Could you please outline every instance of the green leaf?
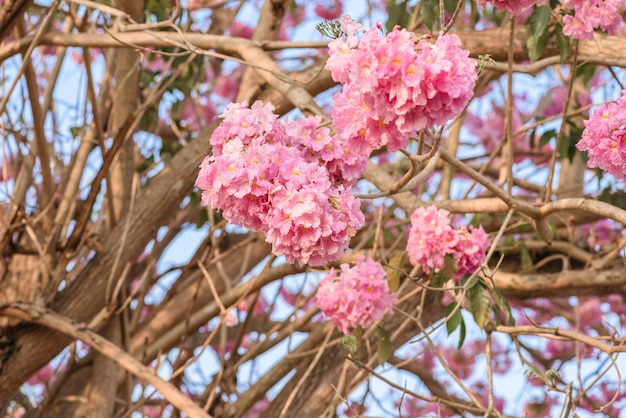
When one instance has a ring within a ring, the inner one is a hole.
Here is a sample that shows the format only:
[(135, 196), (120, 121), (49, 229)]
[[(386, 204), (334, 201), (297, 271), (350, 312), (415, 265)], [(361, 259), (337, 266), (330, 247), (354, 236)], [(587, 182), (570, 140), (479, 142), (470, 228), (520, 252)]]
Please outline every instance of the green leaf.
[(199, 215), (196, 219), (195, 224), (196, 228), (202, 228), (208, 221), (208, 215), (207, 210), (201, 210)]
[(530, 133), (529, 138), (529, 142), (530, 148), (532, 151), (535, 147), (535, 142), (536, 132), (537, 128), (535, 126)]
[(585, 64), (577, 67), (576, 72), (576, 77), (582, 77), (584, 86), (585, 85), (586, 87), (596, 73), (597, 66), (593, 64)]
[(340, 338), (339, 343), (350, 355), (353, 359), (355, 358), (358, 347), (357, 338), (353, 335), (347, 335), (349, 336), (344, 336)]
[(137, 173), (142, 173), (146, 170), (153, 164), (155, 160), (153, 155), (152, 155), (147, 158), (146, 158), (134, 168)]
[(556, 130), (552, 129), (543, 133), (540, 138), (539, 143), (539, 148), (543, 147), (544, 146), (550, 142), (553, 138), (556, 138)]
[(527, 42), (527, 46), (530, 60), (535, 61), (542, 55), (549, 40), (549, 30), (548, 25), (550, 21), (550, 9), (546, 6), (539, 6), (534, 9), (532, 14), (529, 19), (530, 29), (530, 35)]
[(377, 327), (377, 355), (378, 363), (382, 366), (388, 360), (392, 353), (392, 348), (390, 338), (388, 332), (381, 327)]
[(528, 368), (524, 370), (523, 375), (527, 375), (530, 377), (537, 376), (541, 376), (542, 373), (541, 372), (536, 366), (532, 365)]
[(534, 263), (531, 255), (529, 250), (526, 245), (522, 242), (519, 243), (520, 257), (520, 261), (521, 271), (524, 272), (528, 271), (528, 270), (532, 269)]
[(468, 291), (472, 313), (476, 322), (482, 330), (488, 324), (491, 312), (491, 299), (489, 293), (484, 284), (478, 283)]
[(438, 289), (442, 288), (446, 280), (444, 278), (442, 271), (440, 271), (433, 274), (431, 279), (430, 282), (430, 287)]
[(72, 136), (72, 137), (76, 138), (80, 136), (83, 129), (83, 126), (71, 126), (69, 129)]
[(170, 4), (169, 0), (147, 0), (145, 6), (147, 11), (155, 15), (157, 21), (161, 21), (166, 19), (166, 15)]
[(158, 124), (159, 119), (158, 110), (155, 106), (149, 106), (146, 110), (142, 115), (139, 124), (139, 128), (145, 131), (149, 131), (156, 127)]
[(405, 27), (408, 19), (410, 15), (407, 11), (407, 6), (408, 0), (402, 1), (391, 0), (387, 2), (387, 9), (388, 19), (385, 25), (385, 27), (388, 32), (392, 31), (395, 26), (398, 25)]
[(442, 271), (443, 276), (446, 281), (452, 279), (456, 273), (458, 269), (458, 261), (452, 255), (448, 254), (444, 256), (444, 267)]
[(515, 319), (512, 315), (511, 307), (508, 301), (499, 289), (493, 289), (492, 294), (496, 305), (500, 310), (504, 310), (505, 315), (506, 315), (505, 319), (505, 323), (509, 326), (515, 326)]
[(531, 63), (539, 59), (543, 53), (548, 42), (549, 38), (549, 33), (547, 29), (537, 37), (531, 35), (527, 41), (527, 47)]
[(389, 266), (385, 268), (386, 272), (387, 280), (390, 292), (395, 292), (398, 288), (400, 283), (400, 279), (402, 275), (402, 268), (405, 264), (406, 252), (402, 252), (395, 255), (391, 258), (389, 262)]
[(609, 187), (605, 187), (597, 199), (603, 202), (608, 203), (621, 208), (626, 207), (626, 193), (620, 190), (614, 191)]
[(488, 54), (482, 54), (478, 56), (478, 57), (476, 69), (476, 74), (481, 74), (487, 64), (495, 64), (495, 60)]
[(535, 7), (528, 21), (530, 26), (530, 35), (537, 37), (546, 30), (550, 21), (550, 8), (547, 6), (539, 6)]
[(441, 288), (445, 282), (453, 278), (456, 273), (458, 269), (458, 261), (453, 256), (448, 254), (444, 258), (444, 268), (441, 270), (433, 274), (430, 284), (431, 287), (437, 288)]
[(560, 377), (560, 372), (552, 369), (548, 369), (545, 374), (546, 374), (547, 377), (553, 381), (558, 378)]
[(438, 0), (422, 0), (419, 12), (419, 16), (423, 21), (427, 28), (432, 32), (434, 28), (434, 24), (439, 21), (439, 5)]
[(462, 323), (463, 319), (460, 308), (456, 310), (456, 311), (451, 317), (450, 315), (457, 307), (457, 302), (453, 302), (446, 307), (446, 317), (448, 318), (446, 324), (446, 328), (449, 335), (453, 333)]
[(466, 337), (466, 327), (464, 319), (463, 318), (461, 319), (460, 328), (459, 341), (457, 347), (457, 348), (459, 351), (462, 347)]
[(559, 52), (561, 62), (563, 63), (569, 55), (570, 51), (571, 41), (569, 37), (563, 34), (563, 28), (561, 24), (557, 23), (555, 27), (556, 45)]
[(583, 128), (577, 126), (568, 120), (566, 129), (561, 137), (561, 141), (557, 150), (560, 159), (568, 158), (570, 162), (573, 160), (574, 155), (578, 152), (575, 146), (582, 134)]

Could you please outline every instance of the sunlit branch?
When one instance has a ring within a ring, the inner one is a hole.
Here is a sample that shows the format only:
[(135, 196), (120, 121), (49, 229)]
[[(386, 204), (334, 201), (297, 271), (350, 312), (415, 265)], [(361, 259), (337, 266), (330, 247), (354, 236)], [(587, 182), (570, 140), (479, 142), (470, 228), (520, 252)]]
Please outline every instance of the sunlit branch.
[(84, 342), (100, 353), (118, 364), (132, 374), (155, 387), (164, 397), (176, 407), (190, 416), (196, 418), (211, 418), (204, 411), (183, 394), (174, 386), (160, 377), (152, 370), (145, 366), (121, 349), (91, 330), (73, 322), (67, 318), (44, 307), (34, 304), (14, 302), (0, 307), (0, 315), (9, 316), (48, 327)]

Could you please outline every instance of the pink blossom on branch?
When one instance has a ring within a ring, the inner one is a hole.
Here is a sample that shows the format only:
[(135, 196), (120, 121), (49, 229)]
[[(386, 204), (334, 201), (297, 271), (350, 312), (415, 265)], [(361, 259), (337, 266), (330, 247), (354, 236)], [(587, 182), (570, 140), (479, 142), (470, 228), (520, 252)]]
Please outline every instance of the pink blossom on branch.
[(588, 152), (588, 168), (599, 168), (606, 171), (617, 179), (622, 180), (626, 179), (626, 89), (616, 102), (605, 104), (593, 112), (589, 120), (584, 122), (585, 127), (580, 140), (576, 145), (577, 149)]
[(407, 249), (411, 263), (414, 265), (421, 265), (422, 269), (428, 273), (440, 270), (444, 268), (444, 259), (445, 255), (454, 253), (459, 240), (458, 236), (452, 227), (448, 218), (449, 212), (445, 210), (439, 210), (433, 206), (426, 208), (417, 208), (411, 216), (411, 227), (408, 238), (407, 245)]
[(382, 319), (385, 313), (392, 313), (393, 304), (396, 300), (396, 295), (390, 292), (383, 267), (377, 262), (369, 258), (360, 257), (353, 268), (346, 264), (341, 265), (341, 272), (338, 276), (335, 270), (331, 269), (328, 276), (322, 279), (317, 291), (316, 302), (325, 316), (346, 335), (350, 334), (351, 330), (359, 326), (365, 328)]
[(222, 116), (223, 121), (213, 134), (211, 141), (213, 153), (202, 162), (196, 184), (202, 191), (202, 200), (212, 208), (221, 209), (226, 220), (246, 228), (264, 232), (276, 255), (283, 255), (288, 262), (297, 262), (301, 264), (321, 265), (338, 259), (349, 244), (351, 238), (365, 221), (359, 203), (352, 193), (349, 185), (356, 181), (365, 167), (360, 161), (366, 161), (367, 155), (355, 156), (352, 151), (339, 144), (327, 128), (317, 128), (320, 118), (305, 118), (295, 122), (281, 122), (273, 112), (273, 106), (255, 102), (250, 109), (246, 104), (230, 104)]
[(460, 113), (473, 95), (473, 89), (477, 76), (475, 70), (476, 62), (469, 58), (469, 52), (460, 48), (460, 39), (455, 35), (440, 35), (434, 44), (418, 39), (414, 33), (397, 28), (383, 36), (379, 24), (365, 32), (360, 39), (355, 35), (360, 32), (344, 17), (341, 25), (349, 36), (336, 39), (329, 44), (329, 57), (326, 65), (334, 80), (343, 84), (343, 90), (334, 96), (336, 105), (332, 113), (334, 124), (340, 137), (347, 143), (359, 148), (379, 148), (385, 145), (392, 151), (406, 147), (408, 138), (416, 132), (435, 125), (443, 125)]
[(468, 274), (472, 274), (481, 264), (484, 260), (486, 251), (489, 246), (489, 239), (482, 227), (476, 228), (472, 226), (453, 229), (449, 217), (449, 212), (443, 209), (437, 209), (434, 205), (426, 208), (418, 208), (411, 216), (411, 226), (407, 242), (407, 251), (412, 265), (420, 265), (427, 274), (433, 273), (443, 269), (446, 254), (452, 256), (458, 261), (458, 268), (454, 278), (459, 279)]
[(318, 0), (314, 10), (317, 16), (321, 18), (329, 21), (334, 20), (340, 17), (343, 11), (343, 6), (341, 0), (328, 0), (320, 1)]
[(562, 2), (564, 7), (573, 11), (573, 14), (563, 15), (563, 33), (568, 36), (571, 36), (577, 39), (593, 39), (593, 33), (595, 29), (600, 29), (607, 32), (612, 35), (616, 35), (623, 22), (623, 18), (621, 12), (626, 6), (626, 1), (622, 0), (566, 0)]
[(466, 275), (474, 273), (480, 266), (484, 260), (486, 252), (490, 244), (488, 235), (481, 227), (477, 228), (470, 226), (468, 227), (462, 227), (457, 230), (457, 234), (459, 238), (457, 245), (454, 250), (453, 255), (458, 262), (458, 269), (455, 277), (460, 278)]

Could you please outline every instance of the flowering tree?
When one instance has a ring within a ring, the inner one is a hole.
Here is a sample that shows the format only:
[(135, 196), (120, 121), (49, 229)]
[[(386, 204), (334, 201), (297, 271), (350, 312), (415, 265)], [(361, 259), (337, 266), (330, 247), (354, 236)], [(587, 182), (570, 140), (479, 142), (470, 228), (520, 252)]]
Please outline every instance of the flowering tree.
[(80, 0), (40, 2), (7, 0), (0, 1), (0, 132), (2, 139), (0, 175), (0, 417), (148, 417), (500, 416), (618, 415), (624, 404), (620, 353), (625, 351), (624, 182), (626, 175), (626, 106), (623, 1), (441, 0), (366, 2), (269, 0), (99, 1)]

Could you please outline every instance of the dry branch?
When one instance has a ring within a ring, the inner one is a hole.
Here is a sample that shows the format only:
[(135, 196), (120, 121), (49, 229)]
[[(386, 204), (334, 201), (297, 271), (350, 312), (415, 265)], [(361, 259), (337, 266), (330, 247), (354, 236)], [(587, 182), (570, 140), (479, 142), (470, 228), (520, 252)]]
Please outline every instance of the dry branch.
[(193, 418), (211, 418), (205, 412), (170, 383), (160, 378), (155, 371), (145, 366), (123, 350), (93, 331), (42, 306), (15, 302), (0, 307), (0, 315), (13, 317), (49, 328), (84, 342), (104, 356), (118, 364), (129, 372), (148, 384), (153, 386), (173, 405)]

